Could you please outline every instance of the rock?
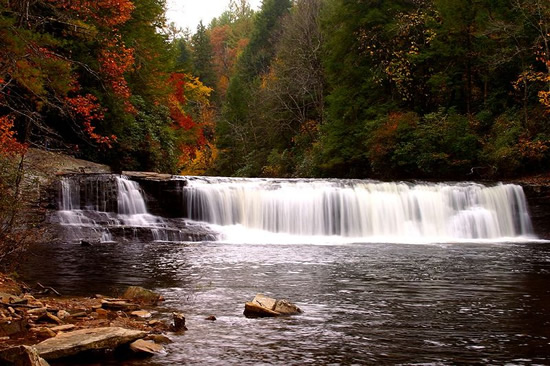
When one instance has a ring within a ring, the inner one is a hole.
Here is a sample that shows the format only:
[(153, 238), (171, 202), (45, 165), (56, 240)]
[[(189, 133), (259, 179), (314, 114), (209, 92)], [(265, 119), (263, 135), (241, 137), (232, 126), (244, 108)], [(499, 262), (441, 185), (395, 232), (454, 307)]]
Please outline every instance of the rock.
[(83, 329), (59, 334), (55, 337), (44, 341), (34, 346), (42, 358), (50, 360), (76, 355), (82, 352), (90, 350), (109, 349), (113, 349), (121, 345), (129, 343), (146, 336), (146, 332), (116, 327), (104, 327), (100, 328)]
[(302, 313), (301, 309), (287, 300), (277, 300), (266, 296), (262, 294), (257, 294), (252, 302), (247, 302), (245, 305), (244, 315), (247, 317), (272, 317), (284, 315), (294, 315)]
[(12, 305), (19, 304), (17, 305), (27, 304), (28, 300), (24, 297), (20, 297), (9, 293), (0, 292), (0, 302), (4, 303), (5, 304), (14, 304)]
[(174, 312), (173, 315), (173, 319), (174, 323), (172, 327), (173, 331), (177, 332), (182, 331), (188, 330), (186, 326), (186, 322), (185, 315), (182, 313)]
[(215, 321), (218, 319), (213, 315), (206, 317), (205, 320), (211, 321)]
[(73, 330), (76, 326), (72, 324), (64, 324), (66, 325), (61, 325), (50, 328), (53, 331), (57, 333), (58, 332), (65, 332)]
[(280, 316), (280, 314), (270, 309), (268, 309), (256, 303), (252, 302), (249, 302), (245, 303), (245, 309), (243, 314), (247, 317), (273, 317)]
[(100, 308), (95, 310), (96, 313), (99, 318), (108, 318), (110, 311), (107, 310), (102, 308)]
[(46, 307), (42, 307), (40, 308), (36, 308), (28, 310), (27, 312), (29, 315), (33, 315), (42, 316), (46, 314), (47, 310), (47, 308)]
[(166, 336), (159, 334), (150, 334), (144, 339), (147, 340), (151, 340), (158, 344), (169, 344), (174, 342), (169, 338)]
[(47, 361), (40, 357), (35, 348), (27, 346), (19, 346), (7, 349), (0, 352), (0, 364), (8, 366), (49, 366)]
[(42, 339), (51, 338), (56, 336), (56, 331), (55, 333), (52, 329), (45, 327), (38, 327), (36, 328), (32, 328), (31, 331), (36, 337)]
[(60, 324), (64, 324), (62, 323), (64, 322), (54, 315), (48, 312), (46, 312), (37, 319), (38, 321), (42, 322), (46, 322)]
[(153, 317), (151, 316), (153, 315), (149, 312), (144, 310), (139, 310), (131, 312), (131, 315), (139, 318), (146, 319)]
[(0, 302), (4, 303), (5, 304), (10, 304), (10, 298), (14, 295), (8, 293), (0, 292)]
[(74, 318), (79, 318), (86, 317), (88, 315), (87, 312), (83, 311), (79, 311), (81, 312), (76, 312), (72, 314), (69, 315)]
[(26, 318), (16, 319), (9, 319), (0, 321), (0, 336), (9, 336), (26, 331), (26, 328), (28, 324)]
[(12, 296), (10, 299), (10, 303), (14, 305), (24, 305), (28, 303), (28, 299), (27, 299), (23, 297)]
[(66, 319), (71, 317), (71, 314), (65, 310), (62, 309), (57, 312), (57, 317), (62, 320)]
[(279, 313), (282, 315), (294, 315), (302, 313), (301, 309), (299, 307), (285, 299), (282, 299), (277, 301), (275, 306), (274, 311)]
[(102, 308), (110, 310), (115, 310), (115, 311), (119, 310), (124, 311), (132, 311), (137, 310), (141, 307), (137, 304), (131, 303), (123, 301), (111, 301), (103, 300), (102, 303)]
[(121, 297), (125, 299), (133, 301), (148, 305), (156, 305), (162, 297), (160, 295), (150, 290), (137, 286), (130, 286)]
[(144, 353), (150, 355), (158, 354), (164, 352), (164, 347), (152, 341), (142, 340), (144, 339), (140, 339), (130, 344), (130, 349), (133, 351), (137, 353)]

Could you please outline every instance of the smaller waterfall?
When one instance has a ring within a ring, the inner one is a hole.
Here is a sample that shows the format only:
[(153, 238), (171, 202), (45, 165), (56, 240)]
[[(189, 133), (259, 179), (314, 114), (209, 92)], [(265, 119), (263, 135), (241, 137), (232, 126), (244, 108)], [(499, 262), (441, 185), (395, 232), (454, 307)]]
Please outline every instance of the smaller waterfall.
[(77, 242), (83, 241), (92, 242), (134, 241), (151, 241), (178, 242), (194, 240), (200, 240), (199, 235), (195, 235), (187, 228), (188, 224), (183, 220), (174, 219), (170, 221), (149, 213), (147, 207), (143, 193), (138, 183), (130, 180), (123, 176), (107, 175), (78, 175), (61, 178), (57, 219), (63, 230), (64, 241)]

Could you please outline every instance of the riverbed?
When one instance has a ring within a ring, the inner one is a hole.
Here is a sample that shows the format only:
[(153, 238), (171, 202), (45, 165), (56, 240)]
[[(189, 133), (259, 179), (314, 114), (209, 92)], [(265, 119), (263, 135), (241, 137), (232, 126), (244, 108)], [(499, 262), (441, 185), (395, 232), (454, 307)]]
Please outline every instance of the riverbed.
[[(449, 365), (460, 364), (505, 364), (518, 365), (549, 364), (550, 357), (550, 245), (542, 242), (517, 243), (403, 244), (356, 243), (315, 245), (311, 244), (238, 244), (214, 242), (188, 243), (104, 243), (88, 247), (72, 244), (51, 244), (38, 246), (21, 272), (28, 281), (38, 280), (67, 295), (118, 294), (128, 285), (141, 285), (161, 293), (167, 299), (158, 309), (157, 317), (168, 317), (173, 310), (185, 312), (189, 330), (181, 335), (169, 335), (175, 342), (167, 346), (167, 354), (147, 359), (112, 363), (130, 365), (244, 365), (328, 365), (411, 364)], [(303, 308), (303, 315), (285, 318), (248, 319), (243, 316), (244, 304), (260, 292), (278, 298), (286, 298)], [(216, 321), (204, 320), (214, 314)]]

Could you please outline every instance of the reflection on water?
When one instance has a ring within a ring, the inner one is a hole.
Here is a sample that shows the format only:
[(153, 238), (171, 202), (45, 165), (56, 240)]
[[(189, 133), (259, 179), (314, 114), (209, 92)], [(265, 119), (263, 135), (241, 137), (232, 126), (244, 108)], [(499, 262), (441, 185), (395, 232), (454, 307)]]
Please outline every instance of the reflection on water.
[[(358, 364), (549, 364), (550, 357), (550, 246), (543, 244), (466, 244), (422, 245), (360, 244), (326, 246), (306, 245), (251, 245), (211, 243), (176, 244), (170, 243), (108, 244), (87, 247), (65, 245), (36, 248), (36, 258), (26, 264), (23, 274), (29, 281), (38, 280), (66, 294), (115, 294), (133, 283), (160, 291), (166, 299), (161, 309), (168, 311), (179, 310), (186, 313), (189, 331), (179, 336), (171, 335), (175, 343), (168, 345), (169, 354), (147, 360), (129, 361), (126, 365), (233, 364), (297, 365)], [(242, 314), (244, 304), (258, 292), (290, 299), (304, 310), (304, 315), (277, 319), (246, 319)], [(203, 319), (214, 314), (218, 320), (212, 323)], [(46, 263), (39, 258), (53, 258)]]

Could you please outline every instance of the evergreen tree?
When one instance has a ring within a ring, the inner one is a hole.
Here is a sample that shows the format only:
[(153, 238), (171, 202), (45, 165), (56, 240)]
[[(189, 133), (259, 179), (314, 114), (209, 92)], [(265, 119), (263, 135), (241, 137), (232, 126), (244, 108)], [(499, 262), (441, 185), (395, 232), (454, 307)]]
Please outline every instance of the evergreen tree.
[(193, 74), (199, 78), (203, 84), (214, 89), (216, 85), (216, 78), (213, 66), (213, 52), (209, 34), (202, 21), (198, 24), (196, 33), (191, 37), (191, 42), (193, 53), (192, 52)]

